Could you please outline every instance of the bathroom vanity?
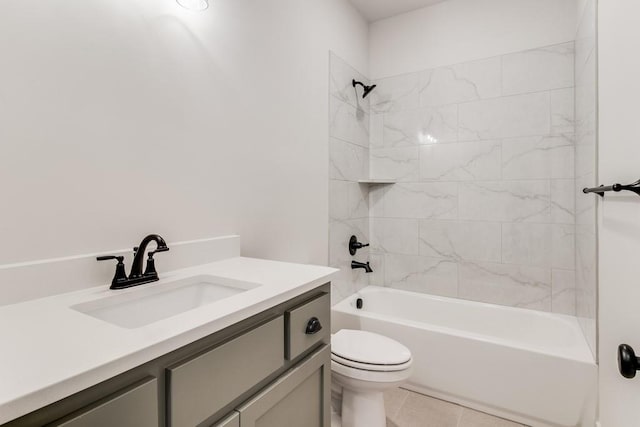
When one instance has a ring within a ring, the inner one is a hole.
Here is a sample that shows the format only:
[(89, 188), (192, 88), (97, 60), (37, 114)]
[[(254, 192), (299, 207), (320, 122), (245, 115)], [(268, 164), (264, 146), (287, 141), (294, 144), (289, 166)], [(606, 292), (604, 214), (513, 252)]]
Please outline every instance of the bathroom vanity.
[[(174, 283), (183, 283), (185, 278), (206, 276), (248, 281), (257, 285), (238, 294), (188, 310), (182, 313), (141, 325), (129, 324), (125, 327), (109, 320), (110, 308), (103, 302), (117, 297), (120, 314), (130, 301), (140, 302), (135, 288), (121, 295), (94, 289), (0, 308), (0, 321), (37, 309), (59, 314), (40, 328), (54, 334), (57, 327), (71, 327), (68, 333), (56, 332), (62, 342), (55, 348), (46, 344), (56, 340), (43, 338), (40, 354), (29, 353), (33, 348), (8, 347), (1, 374), (9, 379), (0, 386), (0, 423), (3, 427), (30, 426), (100, 427), (105, 426), (133, 427), (170, 426), (281, 427), (285, 426), (326, 427), (330, 426), (330, 287), (327, 281), (334, 269), (243, 258), (238, 257), (198, 268), (172, 273), (164, 286), (176, 295)], [(143, 301), (152, 305), (163, 291), (163, 281), (145, 286), (154, 298)], [(7, 338), (18, 345), (18, 334)], [(24, 362), (17, 361), (22, 350)], [(15, 363), (13, 372), (6, 364)]]

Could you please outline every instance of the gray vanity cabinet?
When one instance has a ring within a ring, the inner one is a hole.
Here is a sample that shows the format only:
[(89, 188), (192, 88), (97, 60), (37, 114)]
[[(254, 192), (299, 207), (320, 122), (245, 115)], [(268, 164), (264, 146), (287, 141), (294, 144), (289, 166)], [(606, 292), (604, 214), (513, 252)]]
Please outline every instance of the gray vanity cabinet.
[(330, 351), (329, 346), (324, 346), (298, 365), (289, 371), (246, 403), (237, 409), (240, 415), (240, 427), (328, 427), (330, 423), (330, 363)]
[[(157, 400), (157, 379), (149, 378), (122, 391), (106, 398), (89, 407), (76, 412), (62, 419), (47, 425), (49, 427), (154, 427), (158, 426), (159, 418)], [(144, 408), (143, 412), (139, 408)]]
[(169, 353), (52, 404), (4, 424), (0, 427), (292, 427), (330, 427), (330, 287), (327, 283)]

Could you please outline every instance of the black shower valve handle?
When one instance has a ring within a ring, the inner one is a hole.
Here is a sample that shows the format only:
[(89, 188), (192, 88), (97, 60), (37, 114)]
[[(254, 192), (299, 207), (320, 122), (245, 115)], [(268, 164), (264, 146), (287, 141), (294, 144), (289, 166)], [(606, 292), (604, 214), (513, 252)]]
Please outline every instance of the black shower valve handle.
[(355, 235), (352, 235), (349, 241), (349, 245), (348, 246), (350, 255), (355, 255), (358, 249), (361, 249), (369, 246), (368, 242), (367, 244), (360, 243)]

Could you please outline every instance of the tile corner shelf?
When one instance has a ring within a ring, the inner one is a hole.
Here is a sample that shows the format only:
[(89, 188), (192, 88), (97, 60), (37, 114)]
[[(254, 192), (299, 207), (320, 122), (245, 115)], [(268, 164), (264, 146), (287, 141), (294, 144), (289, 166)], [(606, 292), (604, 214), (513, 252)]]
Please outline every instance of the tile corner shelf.
[(395, 184), (396, 182), (395, 180), (391, 179), (360, 179), (362, 180), (358, 180), (358, 183), (363, 184), (376, 185)]

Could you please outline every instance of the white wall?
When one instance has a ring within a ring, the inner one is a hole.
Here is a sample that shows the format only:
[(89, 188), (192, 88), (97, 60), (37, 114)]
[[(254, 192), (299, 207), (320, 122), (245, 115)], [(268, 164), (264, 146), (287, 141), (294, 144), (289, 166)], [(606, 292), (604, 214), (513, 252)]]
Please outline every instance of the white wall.
[(294, 0), (211, 0), (209, 10), (201, 13), (184, 10), (173, 0), (39, 0), (35, 1), (7, 0), (0, 3), (0, 209), (0, 264), (131, 247), (148, 232), (159, 232), (169, 241), (241, 233), (245, 255), (304, 262), (327, 263), (328, 172), (327, 163), (328, 62), (330, 49), (366, 73), (367, 69), (367, 24), (345, 0), (306, 2)]
[[(640, 417), (640, 377), (628, 381), (618, 373), (616, 363), (617, 346), (625, 342), (640, 351), (640, 286), (638, 272), (638, 254), (640, 250), (640, 199), (632, 193), (622, 194), (608, 194), (599, 206), (599, 306), (600, 416), (602, 427), (636, 426)], [(599, 181), (604, 184), (632, 182), (639, 178), (640, 132), (638, 125), (638, 100), (640, 96), (640, 86), (636, 83), (640, 72), (640, 55), (638, 51), (638, 42), (640, 35), (637, 19), (640, 13), (640, 3), (634, 0), (600, 1), (598, 15), (599, 144), (598, 153)]]
[(576, 0), (450, 0), (429, 7), (375, 22), (370, 27), (370, 77), (374, 79), (469, 61), (539, 47), (563, 43), (574, 39), (576, 22)]

